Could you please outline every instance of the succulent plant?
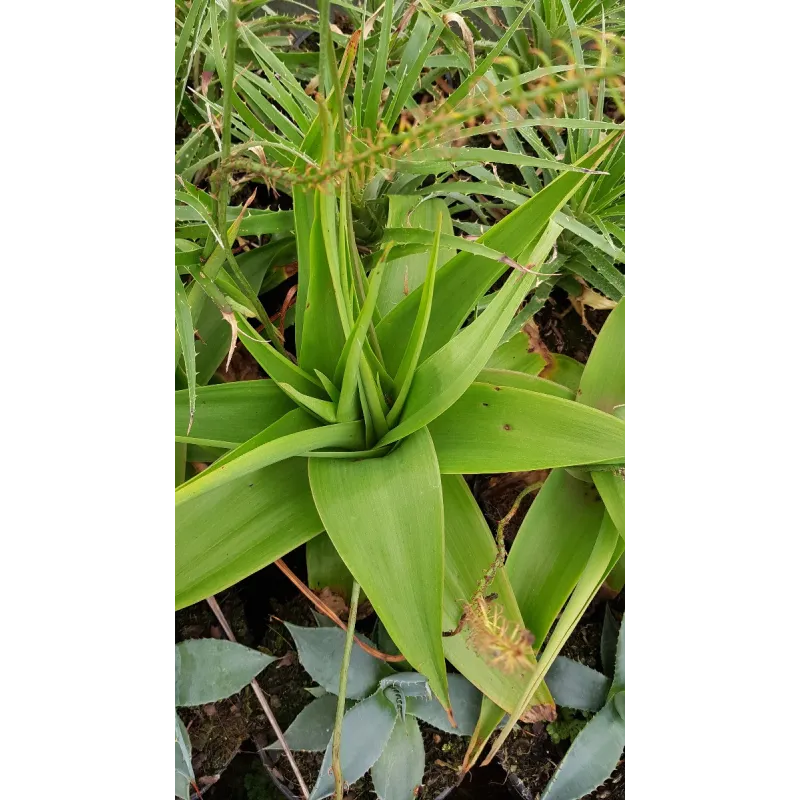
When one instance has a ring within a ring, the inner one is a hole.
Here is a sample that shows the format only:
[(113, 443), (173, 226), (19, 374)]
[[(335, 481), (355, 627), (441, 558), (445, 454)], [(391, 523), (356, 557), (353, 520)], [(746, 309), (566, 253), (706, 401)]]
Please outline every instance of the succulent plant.
[(557, 704), (573, 709), (597, 712), (579, 733), (543, 793), (541, 800), (577, 800), (591, 792), (611, 775), (624, 749), (625, 718), (624, 616), (620, 628), (607, 607), (601, 642), (602, 669), (613, 678), (566, 657), (557, 657), (547, 675), (546, 682)]
[[(272, 656), (230, 641), (213, 639), (200, 639), (181, 642), (175, 647), (175, 707), (198, 706), (219, 701), (236, 694), (276, 659)], [(189, 800), (191, 786), (195, 782), (191, 759), (191, 743), (185, 726), (176, 712), (175, 723), (175, 795), (183, 800)]]
[[(480, 714), (481, 694), (469, 681), (459, 674), (448, 674), (452, 710), (458, 727), (452, 726), (442, 704), (433, 696), (427, 678), (417, 672), (397, 672), (384, 662), (357, 647), (352, 650), (347, 676), (346, 693), (348, 707), (343, 720), (341, 742), (341, 767), (345, 784), (351, 784), (370, 771), (375, 791), (381, 800), (411, 800), (423, 778), (425, 754), (418, 719), (449, 733), (467, 736), (472, 734)], [(333, 794), (332, 749), (340, 670), (345, 646), (346, 633), (335, 627), (306, 628), (285, 623), (297, 646), (300, 663), (325, 692), (311, 691), (318, 696), (304, 708), (285, 732), (285, 738), (291, 750), (324, 752), (323, 763), (309, 800), (321, 800)], [(267, 749), (279, 750), (281, 746), (276, 742)], [(357, 634), (366, 644), (368, 639)]]

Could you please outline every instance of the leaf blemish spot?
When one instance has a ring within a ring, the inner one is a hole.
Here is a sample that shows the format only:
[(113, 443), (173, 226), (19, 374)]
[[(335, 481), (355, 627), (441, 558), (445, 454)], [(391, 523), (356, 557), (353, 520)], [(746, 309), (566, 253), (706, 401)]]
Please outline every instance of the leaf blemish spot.
[(511, 428), (510, 424), (504, 424), (503, 429), (510, 432)]
[(490, 405), (487, 403), (483, 402), (482, 405), (483, 407), (487, 407)]
[(501, 389), (501, 387), (499, 386), (495, 386), (493, 387), (495, 391), (500, 391)]

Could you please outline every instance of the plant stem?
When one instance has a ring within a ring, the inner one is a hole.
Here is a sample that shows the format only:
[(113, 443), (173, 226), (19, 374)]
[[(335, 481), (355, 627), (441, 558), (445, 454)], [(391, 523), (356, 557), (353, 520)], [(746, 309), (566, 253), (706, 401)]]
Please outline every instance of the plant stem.
[(351, 597), (347, 632), (340, 674), (337, 708), (333, 733), (332, 754), (332, 766), (335, 782), (335, 800), (343, 800), (344, 783), (341, 771), (340, 756), (342, 729), (346, 697), (347, 676), (354, 637), (360, 588), (359, 584), (354, 579)]
[[(309, 589), (281, 559), (276, 559), (275, 564), (283, 573), (314, 606), (345, 632), (347, 628), (335, 612), (330, 609), (316, 594)], [(393, 655), (382, 652), (364, 643), (359, 639), (355, 639), (356, 643), (366, 652), (375, 657), (388, 662), (400, 662), (405, 660), (404, 655)]]
[[(297, 779), (303, 798), (308, 800), (309, 792), (294, 758), (275, 717), (257, 681), (253, 679), (250, 684), (288, 760)], [(213, 594), (206, 599), (229, 640), (235, 642), (236, 638)]]

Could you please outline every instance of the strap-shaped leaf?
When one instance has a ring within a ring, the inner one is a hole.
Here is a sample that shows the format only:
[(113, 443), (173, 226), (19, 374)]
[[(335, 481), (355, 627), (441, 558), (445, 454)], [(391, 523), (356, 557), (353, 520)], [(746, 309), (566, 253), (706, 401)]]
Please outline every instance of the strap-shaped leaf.
[(596, 471), (591, 473), (594, 484), (599, 492), (615, 526), (622, 537), (625, 538), (625, 481), (623, 475), (609, 471)]
[(365, 340), (370, 323), (371, 324), (381, 284), (385, 264), (380, 262), (371, 274), (367, 293), (364, 304), (346, 342), (337, 366), (337, 377), (341, 375), (341, 390), (336, 415), (340, 422), (350, 421), (358, 418), (357, 407), (357, 384), (360, 364)]
[[(343, 720), (342, 729), (340, 760), (343, 780), (348, 785), (352, 784), (360, 778), (375, 764), (389, 739), (398, 717), (394, 706), (380, 691), (357, 704), (346, 713)], [(321, 800), (333, 794), (335, 786), (332, 771), (332, 740), (327, 746), (317, 781), (308, 800)]]
[(387, 425), (394, 425), (399, 418), (404, 408), (415, 374), (426, 333), (431, 311), (435, 282), (436, 266), (440, 247), (441, 221), (440, 216), (429, 257), (421, 302), (419, 306), (417, 318), (395, 378), (394, 384), (396, 391), (394, 403), (387, 417)]
[(188, 423), (184, 430), (188, 435), (193, 423), (196, 405), (197, 383), (197, 371), (194, 329), (191, 310), (188, 304), (185, 288), (176, 269), (175, 278), (175, 308), (176, 326), (181, 346), (187, 378), (189, 406)]
[[(524, 623), (534, 636), (535, 647), (539, 649), (584, 569), (596, 540), (603, 515), (603, 505), (591, 485), (572, 477), (564, 469), (557, 469), (549, 475), (522, 523), (506, 561), (506, 573), (518, 602)], [(470, 745), (470, 762), (474, 761), (503, 717), (503, 710), (484, 699), (480, 720)]]
[[(176, 510), (176, 607), (181, 608), (201, 600), (230, 586), (302, 544), (323, 530), (308, 484), (306, 459), (292, 458), (249, 474), (179, 505)], [(263, 443), (306, 425), (316, 425), (315, 421), (298, 409), (250, 441), (250, 445)], [(207, 469), (213, 470), (233, 454), (228, 454)]]
[(569, 400), (575, 400), (575, 392), (555, 382), (530, 374), (508, 370), (487, 368), (480, 371), (476, 382), (486, 383), (547, 394)]
[[(428, 331), (422, 353), (423, 360), (440, 349), (451, 339), (480, 299), (508, 267), (505, 263), (462, 251), (440, 268), (437, 274), (435, 295)], [(517, 260), (539, 237), (552, 217), (566, 202), (582, 183), (592, 177), (584, 173), (564, 173), (481, 236), (478, 242)], [(392, 373), (396, 371), (415, 321), (422, 293), (421, 287), (412, 292), (383, 319), (376, 329), (387, 369)], [(616, 139), (616, 135), (608, 137), (575, 165), (584, 168), (594, 168), (602, 161)]]
[(176, 505), (181, 505), (235, 480), (245, 477), (256, 471), (289, 458), (301, 455), (309, 451), (332, 448), (343, 448), (349, 450), (360, 450), (364, 448), (363, 425), (360, 421), (307, 428), (275, 438), (268, 436), (266, 442), (259, 435), (222, 458), (195, 478), (182, 485), (176, 492)]
[(447, 687), (442, 640), (442, 604), (444, 573), (444, 524), (440, 476), (435, 452), (427, 431), (423, 429), (405, 440), (385, 457), (358, 461), (335, 459), (309, 459), (309, 475), (314, 499), (328, 534), (351, 573), (362, 586), (391, 637), (410, 663), (429, 679), (433, 692), (448, 706)]
[[(430, 422), (454, 403), (466, 390), (483, 367), (505, 331), (517, 308), (533, 284), (535, 275), (513, 272), (501, 290), (478, 319), (420, 365), (416, 371), (398, 424), (378, 444), (384, 444), (396, 441)], [(561, 229), (552, 224), (539, 240), (532, 255), (533, 265), (540, 265), (551, 250)]]
[(311, 413), (323, 421), (332, 424), (336, 422), (336, 409), (334, 403), (328, 400), (322, 400), (299, 392), (288, 384), (282, 383), (278, 383), (279, 387), (302, 408), (304, 408)]
[[(464, 604), (470, 600), (484, 575), (496, 557), (497, 549), (485, 519), (475, 499), (461, 476), (442, 475), (442, 485), (445, 508), (445, 555), (444, 630), (454, 630), (464, 612)], [(443, 638), (446, 658), (473, 684), (496, 703), (507, 710), (511, 710), (523, 692), (528, 677), (522, 669), (507, 674), (493, 665), (487, 653), (478, 653), (468, 640), (469, 630), (465, 628), (459, 634)], [(503, 616), (511, 626), (524, 624), (515, 596), (502, 566), (497, 572), (487, 591), (499, 594), (496, 601), (503, 610)], [(553, 701), (547, 688), (543, 685), (531, 704), (539, 707), (541, 717), (547, 717), (554, 709)], [(456, 722), (461, 725), (462, 721), (456, 716)]]
[(597, 463), (624, 459), (624, 423), (615, 417), (569, 400), (519, 389), (475, 382), (452, 406), (428, 425), (435, 445), (441, 471), (445, 473), (494, 473), (541, 469)]
[[(326, 627), (310, 628), (284, 623), (291, 634), (298, 649), (298, 653), (301, 664), (313, 679), (329, 692), (338, 694), (340, 673), (346, 637), (346, 633), (337, 627)], [(359, 647), (353, 647), (347, 678), (346, 698), (361, 699), (375, 691), (380, 680), (392, 671), (386, 663), (372, 656)]]
[(591, 352), (581, 379), (578, 394), (578, 401), (604, 411), (610, 414), (625, 402), (625, 302), (623, 298), (605, 322)]
[(352, 590), (353, 578), (327, 534), (321, 534), (306, 544), (305, 553), (309, 588), (318, 591), (327, 588), (338, 593), (343, 597), (349, 597)]
[(510, 550), (506, 565), (506, 571), (518, 601), (523, 618), (540, 646), (582, 574), (596, 541), (603, 515), (603, 505), (592, 485), (571, 476), (564, 469), (557, 469), (549, 475), (525, 517)]
[[(453, 225), (447, 205), (441, 198), (432, 198), (420, 203), (420, 198), (412, 195), (390, 195), (388, 217), (383, 241), (419, 241), (419, 236), (436, 231), (438, 220), (442, 220), (443, 243), (436, 260), (437, 269), (457, 253), (444, 242), (445, 237), (453, 235)], [(429, 257), (428, 252), (433, 240), (425, 236), (425, 248), (417, 254), (412, 254), (390, 260), (387, 264), (377, 304), (379, 315), (385, 316), (412, 291), (422, 284), (426, 276)]]
[[(335, 232), (331, 231), (336, 205), (335, 195), (323, 196), (323, 192), (332, 193), (331, 188), (315, 190), (313, 200), (313, 216), (309, 199), (299, 196), (298, 201), (307, 207), (295, 212), (308, 214), (311, 222), (307, 243), (298, 244), (298, 274), (302, 271), (304, 283), (307, 287), (303, 301), (302, 343), (299, 353), (299, 365), (308, 371), (319, 370), (330, 376), (334, 375), (337, 362), (345, 342), (345, 334), (342, 324), (340, 305), (343, 301), (340, 288), (333, 280), (333, 274), (338, 274), (338, 256), (335, 245), (325, 239), (335, 239)], [(298, 289), (298, 304), (301, 299)]]
[(624, 749), (625, 737), (624, 721), (614, 707), (610, 704), (604, 707), (580, 732), (543, 793), (542, 800), (575, 800), (590, 793), (610, 776), (617, 764)]
[(326, 393), (317, 379), (283, 356), (265, 340), (259, 334), (242, 315), (236, 314), (239, 331), (239, 339), (267, 374), (277, 382), (289, 384), (298, 391), (325, 400)]
[(528, 688), (512, 712), (501, 733), (497, 738), (483, 763), (489, 763), (506, 739), (532, 697), (542, 682), (544, 676), (574, 629), (591, 601), (624, 549), (624, 545), (620, 547), (621, 539), (612, 524), (609, 516), (605, 514), (596, 540), (589, 558), (576, 586), (549, 637), (545, 649), (541, 654), (536, 669), (530, 677)]
[(398, 719), (380, 757), (372, 767), (371, 774), (374, 790), (380, 800), (413, 800), (422, 781), (425, 763), (425, 750), (418, 723), (413, 716), (406, 716), (405, 719)]
[(197, 706), (219, 701), (238, 692), (253, 680), (263, 669), (276, 660), (274, 657), (231, 641), (216, 639), (195, 639), (184, 641), (176, 645), (176, 671), (180, 671), (176, 678), (176, 694), (175, 705), (180, 706)]
[(605, 704), (611, 682), (605, 675), (585, 665), (571, 659), (558, 656), (548, 671), (545, 680), (558, 705), (589, 711), (597, 711)]

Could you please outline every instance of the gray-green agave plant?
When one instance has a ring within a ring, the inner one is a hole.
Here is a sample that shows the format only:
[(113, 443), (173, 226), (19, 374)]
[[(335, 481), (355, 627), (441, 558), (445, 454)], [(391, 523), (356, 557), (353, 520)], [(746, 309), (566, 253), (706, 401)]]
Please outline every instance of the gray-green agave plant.
[[(416, 672), (396, 672), (386, 663), (355, 646), (351, 654), (346, 684), (347, 710), (343, 720), (341, 742), (341, 765), (344, 782), (351, 785), (370, 770), (374, 788), (380, 800), (412, 800), (423, 778), (425, 755), (418, 719), (449, 733), (468, 736), (473, 733), (480, 712), (481, 694), (469, 681), (457, 674), (448, 675), (450, 698), (457, 727), (451, 725), (444, 707), (432, 694), (426, 677)], [(311, 690), (317, 697), (303, 709), (284, 734), (291, 750), (325, 753), (317, 781), (309, 800), (320, 800), (334, 794), (334, 778), (331, 771), (334, 720), (336, 713), (340, 674), (346, 636), (342, 630), (334, 627), (306, 628), (285, 623), (297, 646), (300, 662), (319, 687)], [(269, 749), (281, 749), (277, 741)]]
[[(227, 640), (201, 639), (181, 642), (175, 647), (175, 707), (200, 706), (227, 698), (239, 692), (276, 659), (272, 656)], [(185, 800), (189, 800), (191, 787), (195, 780), (191, 758), (191, 743), (187, 729), (176, 712), (175, 719), (175, 796)]]
[(603, 668), (612, 678), (566, 657), (557, 657), (545, 678), (557, 705), (596, 713), (578, 735), (547, 786), (541, 800), (577, 800), (592, 791), (610, 776), (617, 764), (624, 749), (625, 723), (624, 617), (618, 630), (614, 618), (607, 609), (601, 645)]

